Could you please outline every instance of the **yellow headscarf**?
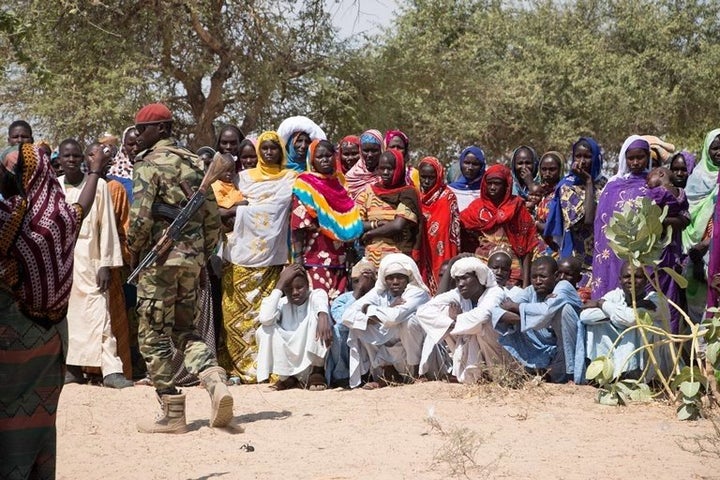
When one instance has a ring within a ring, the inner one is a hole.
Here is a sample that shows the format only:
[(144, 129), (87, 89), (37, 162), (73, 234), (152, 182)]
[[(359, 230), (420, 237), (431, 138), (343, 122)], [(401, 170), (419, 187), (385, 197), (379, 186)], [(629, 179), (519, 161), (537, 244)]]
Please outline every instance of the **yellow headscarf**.
[[(287, 160), (285, 150), (285, 146), (279, 135), (274, 131), (265, 131), (257, 138), (256, 147), (256, 151), (258, 162), (256, 167), (248, 171), (250, 178), (255, 182), (259, 181), (272, 180), (285, 176)], [(266, 141), (271, 141), (279, 145), (280, 153), (282, 156), (280, 165), (271, 165), (267, 164), (261, 153), (261, 144)]]

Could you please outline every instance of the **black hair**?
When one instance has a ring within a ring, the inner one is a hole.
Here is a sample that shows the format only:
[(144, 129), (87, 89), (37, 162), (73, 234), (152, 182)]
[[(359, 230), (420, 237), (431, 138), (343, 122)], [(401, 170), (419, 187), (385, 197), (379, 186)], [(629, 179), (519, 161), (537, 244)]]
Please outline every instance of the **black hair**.
[(8, 128), (8, 135), (10, 135), (10, 132), (14, 129), (20, 127), (25, 129), (29, 131), (31, 138), (33, 135), (32, 128), (29, 123), (23, 120), (17, 120), (12, 122)]
[(60, 143), (58, 147), (58, 151), (59, 151), (66, 145), (72, 145), (78, 147), (79, 150), (84, 153), (84, 149), (83, 149), (81, 144), (76, 140), (72, 138), (69, 138), (64, 140)]
[(553, 257), (549, 256), (541, 256), (534, 260), (531, 265), (531, 268), (535, 268), (546, 265), (550, 267), (552, 273), (556, 273), (558, 270), (558, 265), (556, 261)]

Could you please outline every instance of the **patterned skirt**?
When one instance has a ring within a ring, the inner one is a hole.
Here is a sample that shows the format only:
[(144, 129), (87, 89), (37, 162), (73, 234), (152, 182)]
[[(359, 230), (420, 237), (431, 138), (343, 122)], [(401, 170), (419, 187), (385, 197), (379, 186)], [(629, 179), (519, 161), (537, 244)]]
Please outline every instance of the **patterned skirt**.
[(218, 353), (218, 360), (221, 366), (226, 369), (230, 377), (239, 377), (243, 383), (256, 383), (257, 347), (255, 333), (259, 325), (257, 318), (262, 300), (269, 295), (275, 286), (284, 265), (264, 267), (245, 267), (231, 264), (227, 264), (224, 269), (222, 288), (222, 302), (224, 330), (221, 336), (221, 341), (223, 345)]
[(0, 291), (0, 479), (55, 478), (56, 450), (56, 415), (59, 398), (64, 382), (63, 336), (67, 342), (67, 323), (63, 322), (48, 329), (37, 325), (20, 313), (15, 302), (7, 293)]

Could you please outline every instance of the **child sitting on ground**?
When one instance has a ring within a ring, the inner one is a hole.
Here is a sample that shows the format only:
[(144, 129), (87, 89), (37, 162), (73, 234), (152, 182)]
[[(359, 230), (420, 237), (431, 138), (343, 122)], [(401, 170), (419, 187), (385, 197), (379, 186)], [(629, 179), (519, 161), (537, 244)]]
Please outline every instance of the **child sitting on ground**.
[(280, 376), (280, 381), (274, 385), (274, 389), (281, 390), (292, 388), (304, 383), (309, 390), (324, 390), (327, 386), (324, 373), (325, 358), (332, 340), (332, 329), (328, 312), (329, 300), (326, 292), (320, 289), (310, 290), (307, 272), (298, 264), (290, 264), (281, 272), (276, 288), (261, 303), (258, 319), (262, 326), (255, 332), (258, 346), (257, 365), (257, 382), (266, 381), (272, 373)]

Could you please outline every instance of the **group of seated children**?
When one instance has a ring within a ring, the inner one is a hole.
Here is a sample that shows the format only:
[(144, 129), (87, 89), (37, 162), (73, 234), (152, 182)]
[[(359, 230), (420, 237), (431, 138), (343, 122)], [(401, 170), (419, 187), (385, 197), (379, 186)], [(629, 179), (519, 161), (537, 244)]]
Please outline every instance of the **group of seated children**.
[(626, 263), (621, 270), (620, 287), (599, 298), (582, 301), (576, 289), (581, 273), (581, 263), (573, 257), (557, 261), (549, 256), (538, 257), (531, 265), (531, 285), (525, 288), (507, 286), (512, 262), (509, 253), (500, 249), (491, 253), (487, 263), (472, 254), (462, 254), (450, 260), (443, 274), (438, 295), (431, 297), (414, 261), (404, 254), (394, 253), (384, 256), (376, 273), (372, 263), (363, 260), (352, 269), (352, 290), (340, 296), (330, 305), (327, 294), (321, 289), (311, 290), (306, 271), (295, 263), (284, 269), (275, 290), (263, 301), (259, 316), (262, 326), (256, 333), (258, 344), (258, 382), (277, 376), (276, 389), (303, 387), (313, 390), (324, 390), (328, 385), (354, 388), (375, 389), (389, 385), (443, 378), (464, 383), (475, 383), (482, 379), (492, 380), (493, 367), (520, 369), (543, 373), (550, 381), (583, 383), (585, 369), (589, 361), (601, 355), (608, 355), (614, 362), (617, 375), (636, 375), (646, 367), (644, 355), (635, 351), (643, 343), (637, 330), (629, 332), (612, 348), (620, 333), (637, 322), (631, 294), (633, 285), (639, 314), (647, 313), (660, 325), (670, 314), (656, 293), (648, 290), (644, 272)]

